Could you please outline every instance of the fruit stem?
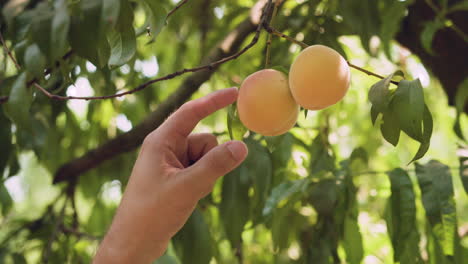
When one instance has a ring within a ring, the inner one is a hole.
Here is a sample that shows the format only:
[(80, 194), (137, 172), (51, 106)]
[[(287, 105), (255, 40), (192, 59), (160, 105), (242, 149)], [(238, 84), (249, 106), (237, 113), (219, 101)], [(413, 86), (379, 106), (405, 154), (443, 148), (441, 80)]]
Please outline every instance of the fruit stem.
[[(271, 52), (272, 34), (270, 31), (267, 38), (266, 47), (266, 53), (265, 64), (265, 68), (267, 68), (270, 66), (271, 60)], [(276, 17), (278, 11), (278, 7), (281, 2), (280, 0), (276, 0), (274, 6), (274, 7), (271, 18), (269, 24), (270, 25), (272, 25), (275, 17)]]
[[(292, 37), (285, 34), (270, 26), (271, 25), (264, 24), (264, 26), (265, 30), (271, 34), (287, 39), (287, 40), (300, 46), (303, 48), (305, 48), (309, 47), (309, 45)], [(346, 61), (347, 63), (350, 67), (367, 74), (368, 75), (376, 77), (382, 79), (386, 78), (378, 74), (362, 68), (353, 64), (348, 61)], [(391, 83), (397, 85), (400, 83), (396, 81), (391, 81)]]

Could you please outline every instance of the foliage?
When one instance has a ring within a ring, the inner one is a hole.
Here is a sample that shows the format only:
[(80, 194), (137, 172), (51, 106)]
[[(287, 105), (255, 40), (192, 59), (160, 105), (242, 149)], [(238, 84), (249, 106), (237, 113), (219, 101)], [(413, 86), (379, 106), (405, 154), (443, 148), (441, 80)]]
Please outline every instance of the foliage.
[[(249, 156), (242, 165), (218, 182), (212, 194), (203, 199), (185, 226), (174, 238), (166, 254), (154, 263), (380, 263), (461, 263), (468, 258), (468, 237), (460, 234), (468, 226), (468, 187), (466, 137), (466, 116), (463, 111), (468, 93), (468, 79), (461, 84), (456, 97), (456, 112), (447, 105), (446, 94), (414, 55), (409, 55), (395, 40), (410, 5), (417, 1), (367, 0), (283, 0), (272, 25), (294, 39), (272, 37), (272, 45), (267, 45), (267, 30), (260, 30), (259, 41), (236, 59), (198, 72), (215, 72), (197, 85), (179, 74), (153, 84), (156, 77), (205, 64), (211, 52), (221, 50), (219, 44), (237, 28), (249, 21), (253, 0), (232, 1), (222, 0), (183, 1), (117, 0), (32, 0), (1, 2), (0, 31), (5, 52), (0, 55), (0, 173), (0, 263), (89, 263), (112, 218), (136, 157), (135, 148), (146, 135), (137, 132), (151, 112), (167, 107), (166, 117), (178, 105), (166, 106), (183, 85), (192, 85), (186, 96), (198, 97), (224, 87), (239, 85), (243, 78), (264, 66), (265, 54), (273, 67), (285, 71), (299, 51), (298, 40), (308, 44), (323, 44), (334, 48), (351, 63), (387, 76), (380, 80), (357, 71), (352, 71), (352, 86), (343, 101), (325, 110), (305, 112), (290, 133), (276, 137), (267, 137), (247, 132), (238, 119), (235, 105), (204, 120), (195, 131), (216, 133), (220, 140), (243, 139), (249, 147)], [(122, 153), (75, 178), (69, 177), (62, 183), (53, 183), (52, 176), (65, 164), (119, 137), (124, 138), (109, 151)], [(465, 1), (427, 1), (437, 14), (435, 21), (422, 21), (423, 33), (415, 38), (431, 54), (434, 37), (439, 30), (458, 29), (448, 22), (450, 14), (467, 10)], [(116, 98), (103, 100), (60, 100), (59, 96), (105, 96), (130, 90), (142, 86), (140, 91)], [(245, 47), (255, 31), (248, 38), (239, 40)]]

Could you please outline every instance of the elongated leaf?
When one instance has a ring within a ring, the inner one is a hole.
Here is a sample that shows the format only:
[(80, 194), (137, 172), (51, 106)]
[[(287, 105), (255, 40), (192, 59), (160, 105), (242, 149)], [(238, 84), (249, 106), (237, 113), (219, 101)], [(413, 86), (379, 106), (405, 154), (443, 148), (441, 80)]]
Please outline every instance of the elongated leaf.
[(46, 64), (46, 58), (41, 52), (38, 45), (36, 44), (32, 44), (26, 49), (24, 57), (25, 65), (27, 71), (31, 73), (35, 78), (42, 79), (44, 75), (44, 71)]
[(60, 59), (64, 55), (67, 50), (68, 44), (68, 36), (70, 25), (70, 18), (67, 7), (67, 0), (60, 0), (55, 2), (55, 10), (54, 15), (52, 21), (51, 35), (50, 42), (50, 46), (54, 48), (51, 49), (51, 60), (54, 61)]
[(372, 36), (377, 34), (379, 30), (380, 20), (379, 13), (376, 5), (374, 1), (370, 0), (353, 1), (345, 0), (341, 0), (339, 5), (341, 9), (343, 16), (343, 22), (353, 29), (353, 30), (360, 38), (363, 46), (370, 54), (370, 40)]
[[(373, 109), (378, 113), (382, 113), (386, 111), (388, 107), (388, 105), (391, 99), (391, 95), (390, 93), (389, 86), (394, 75), (395, 74), (390, 75), (384, 79), (374, 84), (370, 89), (368, 94), (369, 100), (372, 104)], [(376, 117), (374, 114), (375, 118), (373, 116), (373, 124), (375, 121)]]
[(337, 182), (335, 179), (325, 179), (312, 186), (310, 192), (309, 200), (312, 205), (319, 215), (328, 216), (332, 215), (336, 206), (338, 199), (338, 195), (339, 195), (338, 191)]
[(466, 78), (459, 86), (456, 93), (455, 98), (455, 105), (457, 112), (456, 120), (455, 121), (454, 130), (456, 134), (460, 139), (465, 140), (466, 140), (464, 133), (462, 130), (461, 123), (461, 117), (464, 112), (465, 105), (468, 104), (468, 78)]
[(9, 193), (4, 184), (4, 182), (0, 182), (0, 207), (2, 215), (5, 217), (12, 207), (13, 203), (13, 201)]
[(421, 190), (423, 203), (427, 217), (438, 242), (441, 246), (445, 255), (453, 256), (454, 252), (454, 237), (456, 233), (456, 212), (453, 187), (451, 175), (449, 167), (437, 161), (432, 160), (425, 165), (420, 165), (416, 164), (416, 173)]
[(271, 189), (271, 184), (273, 176), (272, 171), (272, 163), (270, 155), (267, 149), (258, 142), (250, 139), (245, 140), (249, 150), (248, 156), (243, 164), (247, 169), (250, 182), (252, 182), (253, 191), (253, 195), (251, 198), (251, 203), (252, 213), (254, 224), (262, 218), (262, 211)]
[(386, 53), (387, 57), (391, 59), (391, 53), (390, 49), (393, 38), (397, 34), (400, 29), (401, 20), (402, 21), (406, 14), (407, 7), (411, 1), (382, 1), (383, 5), (381, 9), (381, 18), (382, 24), (380, 28), (380, 33), (379, 37), (381, 38), (385, 53)]
[(464, 156), (460, 157), (460, 163), (459, 174), (461, 178), (461, 181), (465, 190), (465, 191), (468, 195), (468, 156)]
[[(131, 18), (133, 21), (133, 9), (129, 6), (127, 5), (129, 1), (125, 0), (102, 0), (101, 26), (103, 31), (111, 29), (117, 24), (120, 20), (119, 14), (125, 12), (131, 12), (131, 14), (128, 14)], [(129, 8), (131, 9), (125, 10), (122, 9)], [(125, 3), (122, 2), (127, 2)]]
[(229, 134), (231, 139), (236, 140), (242, 140), (243, 137), (248, 130), (242, 123), (239, 118), (237, 110), (236, 103), (234, 103), (228, 107), (227, 122), (227, 126)]
[(391, 107), (397, 115), (401, 129), (409, 136), (422, 143), (422, 125), (424, 114), (424, 98), (423, 89), (419, 79), (412, 81), (408, 81), (404, 80), (400, 81), (397, 89), (391, 102)]
[(231, 244), (232, 247), (236, 247), (240, 245), (241, 237), (244, 227), (250, 216), (250, 201), (248, 191), (250, 185), (249, 181), (248, 168), (243, 164), (223, 177), (222, 188), (222, 197), (220, 207), (220, 214), (226, 235)]
[(304, 191), (308, 186), (310, 182), (306, 179), (302, 179), (300, 180), (283, 182), (272, 190), (271, 194), (267, 200), (265, 206), (263, 210), (263, 215), (266, 217), (270, 216), (277, 207), (285, 200), (291, 197), (296, 194)]
[(423, 157), (428, 150), (430, 146), (430, 142), (432, 134), (433, 128), (433, 119), (428, 107), (425, 105), (424, 115), (423, 122), (423, 136), (420, 147), (419, 148), (415, 156), (412, 160), (411, 162), (412, 162), (419, 159)]
[(383, 115), (383, 122), (380, 127), (382, 135), (386, 141), (390, 143), (395, 146), (398, 144), (400, 135), (400, 127), (397, 115), (392, 108), (390, 108), (385, 111)]
[(50, 58), (51, 51), (52, 47), (50, 45), (52, 21), (54, 14), (52, 9), (47, 2), (40, 2), (35, 9), (33, 18), (31, 22), (31, 31), (32, 39), (39, 47), (41, 51), (45, 56), (46, 58)]
[(143, 6), (144, 6), (147, 17), (147, 22), (149, 26), (152, 40), (154, 40), (162, 29), (166, 24), (166, 15), (168, 10), (166, 8), (164, 4), (164, 3), (158, 1), (146, 0), (139, 0), (143, 2)]
[(133, 10), (131, 4), (126, 0), (121, 0), (121, 8), (117, 23), (115, 29), (110, 31), (109, 32), (107, 37), (110, 44), (111, 50), (111, 54), (108, 63), (109, 67), (111, 68), (122, 65), (128, 62), (134, 55), (136, 51), (136, 40), (135, 31), (133, 27)]
[(406, 171), (399, 168), (393, 170), (388, 174), (391, 182), (391, 195), (386, 220), (394, 251), (394, 261), (402, 264), (419, 263), (421, 262), (418, 245), (419, 241), (419, 235), (415, 224), (416, 218), (416, 214), (415, 197), (412, 183)]
[(438, 31), (444, 27), (445, 27), (444, 22), (439, 19), (434, 19), (436, 20), (426, 22), (424, 26), (424, 28), (421, 34), (421, 42), (424, 48), (428, 53), (433, 54), (435, 53), (432, 49), (432, 45), (433, 39), (437, 31)]
[(110, 48), (106, 38), (106, 34), (102, 31), (103, 29), (101, 15), (102, 17), (102, 0), (84, 0), (80, 2), (80, 10), (82, 14), (80, 17), (73, 17), (70, 30), (70, 43), (74, 51), (80, 56), (87, 59), (100, 68), (106, 66), (110, 55)]
[(319, 134), (313, 141), (309, 151), (311, 155), (311, 161), (309, 165), (310, 170), (309, 171), (312, 175), (323, 171), (331, 171), (335, 170), (335, 161), (334, 157), (330, 153), (330, 151), (327, 142), (325, 142), (326, 138), (323, 135)]
[(346, 253), (346, 258), (348, 263), (353, 264), (357, 264), (361, 263), (364, 255), (363, 248), (362, 238), (357, 221), (357, 219), (353, 219), (346, 216), (344, 223), (344, 229), (343, 246)]
[(202, 213), (197, 208), (189, 218), (181, 230), (174, 236), (173, 240), (176, 251), (182, 263), (205, 264), (209, 264), (213, 255), (212, 248), (212, 241), (209, 228)]
[(31, 90), (26, 86), (26, 73), (22, 73), (22, 74), (18, 76), (12, 86), (9, 99), (4, 106), (5, 113), (9, 118), (18, 128), (23, 129), (30, 129), (30, 117), (29, 110), (33, 99)]
[(0, 111), (0, 146), (2, 146), (2, 151), (0, 151), (0, 175), (3, 175), (3, 173), (7, 166), (9, 159), (12, 154), (13, 150), (12, 138), (11, 127), (11, 123), (2, 111)]

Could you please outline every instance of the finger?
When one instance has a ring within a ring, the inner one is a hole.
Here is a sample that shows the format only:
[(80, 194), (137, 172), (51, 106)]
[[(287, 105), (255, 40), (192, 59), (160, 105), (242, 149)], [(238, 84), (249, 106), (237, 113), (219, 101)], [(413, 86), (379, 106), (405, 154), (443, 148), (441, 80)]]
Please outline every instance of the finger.
[(217, 139), (216, 138), (213, 134), (207, 133), (200, 133), (198, 134), (190, 134), (188, 137), (188, 158), (190, 162), (194, 162), (198, 160), (212, 149), (218, 145)]
[(201, 199), (211, 191), (214, 184), (217, 179), (231, 171), (241, 164), (246, 157), (248, 152), (246, 145), (240, 141), (231, 141), (214, 148), (203, 156), (194, 164), (190, 167), (186, 168), (178, 179), (183, 186), (183, 189), (192, 193), (195, 198)]
[(237, 98), (238, 92), (236, 88), (230, 88), (226, 89), (223, 89), (210, 94), (204, 97), (193, 100), (188, 102), (183, 105), (166, 120), (161, 126), (161, 130), (168, 134), (178, 134), (187, 137), (201, 120), (216, 111), (225, 107), (234, 102)]

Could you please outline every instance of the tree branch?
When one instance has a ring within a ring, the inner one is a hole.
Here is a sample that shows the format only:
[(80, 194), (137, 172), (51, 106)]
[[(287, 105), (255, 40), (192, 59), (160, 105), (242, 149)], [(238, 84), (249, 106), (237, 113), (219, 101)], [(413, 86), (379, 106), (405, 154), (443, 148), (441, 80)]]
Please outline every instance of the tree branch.
[(181, 0), (171, 11), (170, 10), (166, 16), (166, 21), (167, 21), (169, 17), (173, 14), (181, 7), (189, 1), (187, 0)]
[[(142, 122), (129, 131), (120, 135), (95, 149), (88, 152), (82, 156), (67, 163), (58, 169), (54, 176), (54, 183), (58, 183), (64, 181), (69, 181), (76, 178), (81, 174), (120, 154), (130, 151), (138, 147), (143, 141), (147, 134), (155, 129), (176, 109), (192, 96), (204, 82), (208, 80), (215, 71), (217, 66), (227, 61), (237, 58), (257, 43), (261, 32), (262, 24), (271, 12), (271, 0), (269, 0), (267, 5), (264, 5), (266, 1), (261, 0), (256, 4), (252, 10), (252, 15), (247, 19), (241, 23), (231, 32), (225, 37), (223, 41), (212, 50), (208, 56), (203, 59), (203, 64), (212, 66), (206, 70), (197, 72), (186, 78), (177, 90), (163, 102)], [(255, 35), (249, 44), (236, 53), (243, 41), (254, 31)], [(263, 6), (265, 7), (261, 20), (258, 18), (261, 11)]]

